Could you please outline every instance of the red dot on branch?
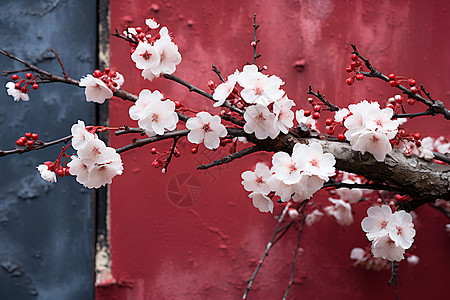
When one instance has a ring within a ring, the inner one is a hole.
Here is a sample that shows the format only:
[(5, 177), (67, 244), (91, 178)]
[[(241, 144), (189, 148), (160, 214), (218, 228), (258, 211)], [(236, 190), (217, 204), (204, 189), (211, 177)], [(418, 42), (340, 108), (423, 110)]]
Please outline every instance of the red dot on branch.
[(32, 78), (32, 74), (30, 73), (26, 73), (26, 75), (25, 75), (27, 79), (31, 79)]

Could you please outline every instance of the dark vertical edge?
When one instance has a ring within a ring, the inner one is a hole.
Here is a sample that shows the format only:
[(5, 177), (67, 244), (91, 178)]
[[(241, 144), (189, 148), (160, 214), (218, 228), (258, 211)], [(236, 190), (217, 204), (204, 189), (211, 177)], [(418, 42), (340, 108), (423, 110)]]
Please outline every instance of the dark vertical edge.
[[(106, 266), (103, 265), (101, 269), (98, 268), (98, 262), (95, 260), (96, 267), (95, 269), (96, 283), (111, 275), (110, 270), (109, 234), (108, 193), (108, 185), (95, 190), (94, 202), (96, 235), (95, 238), (95, 258), (99, 255), (108, 256), (108, 262)], [(96, 61), (97, 68), (102, 70), (110, 64), (110, 34), (109, 30), (110, 24), (110, 0), (97, 0), (97, 22), (98, 27), (97, 36), (97, 63)], [(107, 101), (104, 105), (96, 104), (95, 115), (95, 121), (97, 125), (109, 126), (109, 106)], [(107, 145), (109, 142), (109, 134), (107, 131), (99, 134), (99, 136)], [(105, 275), (103, 267), (109, 268)]]

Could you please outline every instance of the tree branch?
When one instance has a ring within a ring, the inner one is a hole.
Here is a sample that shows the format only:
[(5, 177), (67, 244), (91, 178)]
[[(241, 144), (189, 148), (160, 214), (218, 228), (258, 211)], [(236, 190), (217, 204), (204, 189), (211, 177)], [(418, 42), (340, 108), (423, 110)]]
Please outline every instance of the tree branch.
[(246, 289), (242, 298), (243, 300), (247, 299), (248, 295), (248, 294), (257, 275), (264, 261), (268, 254), (279, 231), (278, 228), (279, 230), (280, 225), (284, 218), (290, 206), (288, 202), (279, 218), (275, 229), (270, 240), (266, 246), (266, 248), (252, 276), (248, 282), (248, 285)]
[(208, 164), (196, 166), (198, 170), (204, 170), (212, 167), (221, 165), (227, 163), (228, 163), (234, 160), (245, 156), (255, 152), (262, 151), (257, 144), (254, 146), (250, 147), (231, 154), (224, 157), (220, 159), (214, 161)]
[(70, 135), (50, 142), (45, 142), (32, 148), (24, 147), (20, 147), (13, 150), (0, 150), (0, 157), (6, 156), (12, 154), (20, 154), (31, 151), (45, 148), (61, 143), (66, 143), (72, 139), (72, 135)]
[(312, 95), (319, 99), (322, 103), (328, 106), (330, 111), (339, 111), (340, 109), (339, 107), (335, 105), (330, 102), (318, 91), (317, 92), (317, 93), (313, 91), (311, 85), (309, 85), (309, 91), (306, 93)]
[[(396, 87), (409, 97), (417, 100), (423, 103), (428, 106), (431, 113), (422, 115), (429, 115), (442, 114), (446, 120), (450, 120), (450, 110), (447, 109), (442, 101), (436, 100), (428, 100), (423, 97), (418, 93), (414, 93), (409, 89), (399, 84)], [(370, 70), (370, 73), (366, 72), (361, 72), (367, 77), (373, 77), (378, 78), (386, 82), (389, 82), (389, 78), (374, 67), (367, 58), (363, 57), (359, 52), (354, 44), (350, 44), (353, 49), (352, 53), (358, 56), (364, 62), (366, 67)], [(429, 97), (429, 93), (425, 94)]]

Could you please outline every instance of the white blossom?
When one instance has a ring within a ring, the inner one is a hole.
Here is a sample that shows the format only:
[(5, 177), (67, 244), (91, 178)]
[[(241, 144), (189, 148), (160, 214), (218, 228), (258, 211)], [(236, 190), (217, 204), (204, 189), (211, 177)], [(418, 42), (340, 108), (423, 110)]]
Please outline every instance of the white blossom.
[[(361, 199), (363, 195), (363, 191), (362, 189), (354, 188), (351, 189), (347, 188), (341, 188), (336, 190), (337, 195), (343, 200), (347, 201), (351, 204), (355, 204), (356, 203)], [(354, 176), (350, 177), (348, 172), (343, 172), (343, 176), (341, 181), (342, 183), (351, 184), (361, 184), (361, 180), (359, 176)]]
[(157, 101), (161, 101), (163, 99), (163, 95), (157, 90), (153, 92), (147, 89), (143, 89), (139, 94), (138, 100), (134, 103), (134, 105), (130, 107), (129, 112), (130, 118), (134, 120), (138, 120), (143, 118), (144, 116), (144, 111), (148, 104), (150, 104), (153, 100)]
[(187, 137), (188, 141), (192, 143), (199, 144), (204, 143), (206, 148), (211, 149), (215, 149), (219, 147), (220, 142), (220, 138), (227, 136), (227, 131), (225, 127), (221, 123), (220, 117), (216, 115), (214, 116), (206, 112), (202, 111), (202, 112), (197, 113), (196, 117), (191, 118), (186, 122), (186, 126), (190, 131)]
[(411, 214), (410, 214), (402, 210), (400, 211), (396, 211), (392, 216), (390, 221), (387, 226), (387, 230), (390, 238), (398, 245), (405, 249), (409, 249), (414, 241), (415, 232)]
[(275, 125), (280, 131), (284, 133), (288, 133), (289, 129), (293, 127), (294, 113), (291, 109), (296, 104), (291, 100), (286, 97), (284, 97), (274, 102), (273, 108), (273, 112), (275, 115)]
[(253, 205), (257, 208), (258, 208), (260, 212), (269, 212), (273, 213), (273, 209), (274, 205), (271, 199), (268, 197), (260, 193), (254, 192), (247, 196), (253, 200)]
[(94, 102), (102, 104), (107, 99), (112, 98), (113, 94), (112, 90), (101, 80), (98, 78), (96, 78), (90, 74), (88, 74), (80, 80), (79, 86), (85, 87), (85, 93), (87, 102)]
[(371, 249), (372, 249), (372, 254), (377, 258), (381, 257), (390, 261), (401, 261), (404, 257), (404, 252), (405, 250), (401, 247), (396, 245), (396, 243), (391, 239), (390, 239), (388, 235), (384, 235), (386, 236), (379, 237), (373, 241)]
[(37, 168), (40, 173), (41, 177), (45, 180), (49, 182), (57, 182), (56, 173), (52, 171), (49, 170), (47, 165), (43, 164), (42, 164), (37, 167)]
[(320, 220), (324, 214), (317, 209), (314, 210), (306, 216), (305, 220), (305, 224), (309, 227)]
[(268, 182), (272, 175), (272, 174), (268, 166), (264, 163), (258, 162), (256, 165), (254, 172), (250, 171), (246, 171), (241, 174), (241, 178), (243, 179), (242, 184), (245, 190), (252, 192), (257, 192), (266, 195), (272, 191)]
[(420, 258), (416, 255), (411, 255), (407, 257), (407, 260), (408, 264), (414, 266), (418, 264), (420, 260)]
[[(147, 92), (145, 94), (149, 102), (145, 103), (146, 100), (139, 104), (136, 110), (130, 113), (134, 117), (139, 117), (138, 122), (139, 127), (144, 128), (148, 136), (159, 135), (163, 135), (166, 130), (175, 130), (179, 119), (177, 114), (175, 111), (175, 103), (168, 99), (164, 101), (160, 100), (160, 92), (154, 93), (150, 97)], [(138, 110), (139, 106), (145, 106), (140, 113)]]
[(244, 118), (246, 122), (244, 126), (244, 131), (249, 134), (254, 133), (257, 139), (265, 139), (269, 137), (273, 139), (278, 135), (280, 131), (278, 127), (275, 126), (275, 115), (269, 111), (265, 105), (257, 104), (252, 106), (248, 107), (244, 114)]
[(285, 83), (278, 77), (274, 75), (270, 76), (260, 73), (256, 65), (245, 65), (242, 72), (238, 75), (238, 83), (244, 88), (241, 92), (241, 96), (247, 103), (251, 103), (260, 104), (266, 106), (278, 99), (282, 98), (285, 92), (279, 88)]
[(313, 116), (305, 117), (304, 115), (304, 111), (302, 108), (301, 110), (297, 110), (295, 114), (296, 115), (296, 119), (299, 124), (302, 123), (306, 125), (310, 130), (316, 130), (316, 120), (311, 117)]
[(229, 75), (226, 81), (218, 85), (215, 89), (213, 95), (213, 100), (218, 101), (212, 105), (216, 107), (223, 105), (223, 104), (227, 98), (231, 93), (235, 87), (239, 73), (237, 69), (233, 74)]
[(336, 112), (334, 116), (334, 121), (339, 122), (341, 122), (345, 119), (343, 118), (347, 116), (351, 113), (350, 112), (347, 108), (343, 108)]
[(329, 198), (328, 200), (334, 204), (334, 206), (328, 206), (324, 208), (324, 210), (328, 215), (332, 215), (336, 219), (338, 224), (341, 225), (349, 225), (353, 223), (353, 218), (351, 210), (351, 206), (349, 203), (342, 200), (338, 199)]
[(149, 43), (145, 42), (139, 42), (139, 43), (135, 50), (131, 55), (131, 59), (135, 62), (136, 66), (136, 68), (144, 70), (149, 69), (155, 66), (159, 63), (160, 59), (159, 54), (156, 47), (155, 47)]
[(7, 89), (7, 93), (14, 98), (14, 101), (18, 101), (21, 100), (25, 101), (29, 101), (29, 97), (27, 93), (22, 92), (22, 89), (16, 89), (15, 84), (14, 82), (8, 82), (5, 86)]
[(309, 145), (301, 144), (297, 143), (293, 149), (292, 157), (294, 161), (299, 162), (304, 173), (311, 176), (313, 175), (317, 176), (323, 180), (327, 180), (334, 175), (335, 171), (334, 165), (336, 161), (333, 155), (329, 153), (323, 153), (323, 149), (319, 143), (312, 143)]
[(147, 18), (145, 22), (148, 27), (152, 29), (156, 29), (160, 26), (153, 18), (149, 18), (148, 20)]
[(84, 121), (80, 120), (79, 119), (77, 124), (72, 125), (71, 129), (72, 139), (72, 147), (76, 150), (83, 148), (88, 141), (92, 140), (97, 137), (92, 133), (88, 132), (85, 128), (86, 127)]
[(377, 102), (370, 103), (365, 100), (359, 103), (349, 106), (349, 110), (352, 114), (345, 119), (344, 126), (348, 129), (345, 133), (345, 137), (349, 140), (353, 150), (362, 152), (363, 153), (368, 152), (372, 154), (377, 161), (384, 161), (386, 154), (393, 150), (389, 140), (395, 137), (399, 123), (397, 120), (391, 120), (394, 111), (390, 108), (380, 109)]
[(391, 208), (387, 205), (382, 205), (381, 207), (375, 206), (370, 207), (367, 211), (368, 217), (366, 217), (362, 220), (361, 225), (364, 232), (365, 230), (368, 240), (372, 241), (377, 238), (384, 236), (388, 234), (387, 227), (392, 217), (392, 213)]

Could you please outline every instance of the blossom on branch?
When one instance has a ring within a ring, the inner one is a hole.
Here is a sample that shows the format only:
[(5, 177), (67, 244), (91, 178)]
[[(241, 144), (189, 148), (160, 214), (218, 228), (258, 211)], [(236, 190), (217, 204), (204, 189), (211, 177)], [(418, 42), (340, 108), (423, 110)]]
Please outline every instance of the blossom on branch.
[(244, 131), (249, 134), (254, 133), (257, 139), (265, 139), (269, 136), (272, 140), (278, 135), (280, 131), (278, 127), (279, 126), (275, 126), (275, 115), (268, 110), (267, 106), (261, 104), (258, 104), (248, 107), (244, 114), (244, 118), (246, 122), (244, 126)]
[(17, 88), (15, 83), (13, 82), (8, 82), (5, 86), (7, 89), (7, 93), (14, 98), (14, 101), (18, 101), (21, 100), (25, 101), (29, 101), (29, 97), (26, 91), (28, 90), (25, 88)]
[(395, 138), (399, 124), (398, 120), (390, 120), (393, 115), (393, 110), (390, 108), (380, 109), (378, 102), (369, 102), (365, 100), (357, 104), (350, 105), (349, 110), (352, 114), (345, 119), (344, 126), (348, 129), (345, 133), (345, 137), (349, 140), (353, 150), (362, 152), (363, 153), (368, 152), (372, 154), (377, 161), (384, 161), (386, 154), (393, 150), (389, 140)]
[(265, 195), (269, 194), (271, 190), (268, 182), (272, 175), (272, 173), (269, 168), (265, 163), (257, 162), (254, 172), (250, 171), (246, 171), (242, 173), (241, 178), (243, 179), (242, 184), (244, 187), (244, 189), (250, 192), (257, 192)]
[(162, 101), (163, 96), (159, 91), (155, 90), (153, 93), (148, 90), (142, 90), (136, 103), (129, 110), (130, 117), (134, 120), (138, 120), (139, 127), (143, 128), (148, 136), (163, 135), (166, 130), (175, 130), (179, 119), (177, 114), (175, 111), (175, 103), (169, 99)]
[(228, 76), (227, 81), (220, 84), (215, 88), (213, 95), (213, 99), (217, 101), (217, 102), (212, 105), (216, 107), (223, 105), (223, 104), (227, 98), (231, 93), (235, 87), (238, 78), (239, 72), (237, 69), (234, 73)]
[(210, 150), (218, 148), (220, 143), (220, 138), (227, 136), (227, 131), (225, 127), (221, 123), (220, 117), (216, 115), (214, 116), (206, 112), (202, 111), (202, 112), (197, 113), (196, 117), (191, 118), (186, 122), (186, 126), (190, 131), (187, 138), (191, 143), (199, 144), (204, 143), (206, 148), (210, 149)]
[(361, 225), (362, 229), (366, 232), (367, 237), (372, 243), (372, 252), (375, 257), (381, 257), (393, 261), (399, 261), (404, 258), (403, 254), (405, 250), (410, 248), (414, 240), (415, 232), (411, 214), (404, 211), (397, 211), (392, 214), (391, 208), (385, 204), (380, 207), (370, 207), (367, 212), (369, 216), (362, 220)]
[(285, 92), (279, 88), (285, 83), (278, 77), (274, 75), (270, 76), (261, 73), (256, 65), (247, 65), (243, 67), (243, 71), (239, 75), (237, 81), (244, 89), (241, 91), (241, 95), (245, 102), (252, 104), (260, 104), (266, 106), (272, 103), (278, 99), (282, 98)]
[(260, 193), (254, 192), (248, 195), (248, 197), (252, 199), (253, 203), (254, 206), (259, 209), (260, 212), (269, 212), (273, 213), (273, 209), (274, 205), (272, 200), (268, 197)]
[(353, 218), (351, 210), (351, 206), (348, 202), (338, 199), (329, 198), (328, 200), (334, 204), (334, 206), (328, 206), (324, 208), (324, 210), (328, 215), (332, 215), (336, 220), (338, 224), (343, 226), (352, 224), (353, 222)]
[(37, 167), (37, 168), (40, 173), (41, 177), (45, 180), (49, 182), (57, 182), (56, 175), (56, 173), (52, 171), (50, 171), (47, 165), (43, 164), (42, 164)]

